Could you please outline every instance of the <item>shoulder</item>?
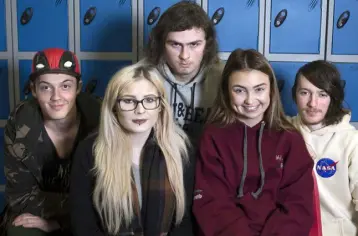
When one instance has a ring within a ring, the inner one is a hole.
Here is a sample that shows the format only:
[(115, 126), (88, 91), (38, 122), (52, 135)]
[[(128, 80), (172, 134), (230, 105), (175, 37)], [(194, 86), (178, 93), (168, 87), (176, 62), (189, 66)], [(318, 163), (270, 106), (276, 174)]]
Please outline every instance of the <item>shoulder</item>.
[(80, 141), (76, 149), (76, 151), (74, 157), (75, 161), (73, 161), (81, 164), (81, 165), (87, 169), (92, 169), (94, 162), (94, 155), (93, 150), (95, 142), (97, 138), (98, 134), (97, 132), (92, 132), (84, 139)]

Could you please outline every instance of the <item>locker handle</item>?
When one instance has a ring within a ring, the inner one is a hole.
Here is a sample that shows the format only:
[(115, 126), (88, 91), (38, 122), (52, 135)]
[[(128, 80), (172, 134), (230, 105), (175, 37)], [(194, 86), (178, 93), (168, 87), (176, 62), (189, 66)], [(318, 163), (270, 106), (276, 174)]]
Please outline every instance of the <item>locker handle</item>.
[(160, 15), (161, 11), (161, 8), (160, 7), (156, 7), (152, 9), (147, 18), (147, 25), (151, 25), (155, 23), (158, 19)]
[(275, 18), (274, 22), (274, 26), (276, 27), (280, 27), (283, 24), (287, 17), (288, 13), (287, 9), (284, 9), (280, 11)]
[(350, 17), (350, 11), (346, 10), (348, 11), (344, 11), (339, 17), (337, 21), (337, 25), (336, 23), (338, 29), (340, 29), (344, 27), (348, 21)]
[(30, 80), (26, 81), (26, 82), (23, 89), (23, 93), (25, 96), (29, 95), (31, 91)]
[(25, 9), (22, 14), (20, 19), (21, 25), (25, 25), (29, 23), (32, 18), (33, 14), (33, 8), (31, 7), (29, 7)]
[(283, 89), (285, 84), (285, 80), (281, 79), (280, 79), (276, 81), (278, 82), (277, 83), (279, 91), (280, 92), (282, 92)]
[(89, 25), (94, 19), (96, 15), (97, 10), (96, 7), (90, 7), (86, 12), (84, 16), (83, 23), (85, 25)]
[(225, 10), (222, 6), (221, 8), (218, 8), (214, 13), (211, 19), (212, 23), (215, 25), (219, 24), (223, 17), (225, 12)]

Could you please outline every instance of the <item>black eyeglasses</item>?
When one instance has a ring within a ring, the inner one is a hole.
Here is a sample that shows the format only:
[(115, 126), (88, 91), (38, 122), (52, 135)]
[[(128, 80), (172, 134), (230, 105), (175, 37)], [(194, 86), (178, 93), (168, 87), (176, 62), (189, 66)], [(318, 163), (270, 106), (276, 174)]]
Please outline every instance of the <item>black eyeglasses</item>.
[(131, 111), (136, 109), (139, 103), (141, 103), (144, 109), (149, 110), (153, 110), (159, 107), (160, 103), (161, 97), (146, 97), (145, 99), (139, 100), (128, 98), (124, 98), (118, 99), (118, 102), (121, 110), (124, 111)]

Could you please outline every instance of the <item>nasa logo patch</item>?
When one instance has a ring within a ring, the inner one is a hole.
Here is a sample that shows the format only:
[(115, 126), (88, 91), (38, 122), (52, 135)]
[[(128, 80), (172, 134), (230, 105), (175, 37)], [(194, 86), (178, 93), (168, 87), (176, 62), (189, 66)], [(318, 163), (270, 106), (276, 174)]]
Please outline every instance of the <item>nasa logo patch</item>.
[(316, 171), (318, 175), (324, 178), (329, 178), (333, 176), (336, 173), (337, 169), (337, 165), (338, 161), (336, 162), (329, 158), (323, 158), (319, 160), (316, 165)]

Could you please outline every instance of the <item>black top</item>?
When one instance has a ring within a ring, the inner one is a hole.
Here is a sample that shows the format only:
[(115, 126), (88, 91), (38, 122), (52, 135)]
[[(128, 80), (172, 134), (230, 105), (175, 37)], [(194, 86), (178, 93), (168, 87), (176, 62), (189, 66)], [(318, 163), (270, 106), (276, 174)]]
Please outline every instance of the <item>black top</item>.
[[(99, 216), (94, 207), (92, 199), (92, 195), (94, 187), (95, 178), (90, 170), (92, 169), (94, 164), (93, 161), (92, 148), (97, 135), (96, 133), (80, 143), (76, 152), (71, 172), (71, 184), (69, 200), (70, 200), (71, 220), (72, 231), (74, 235), (83, 236), (101, 236), (108, 235), (101, 226), (101, 222)], [(192, 201), (193, 197), (194, 179), (194, 161), (191, 160), (190, 164), (186, 165), (184, 177), (184, 181), (186, 193), (186, 212), (182, 222), (177, 228), (173, 226), (168, 235), (171, 236), (193, 236), (195, 235), (193, 231), (194, 219), (191, 212)]]

